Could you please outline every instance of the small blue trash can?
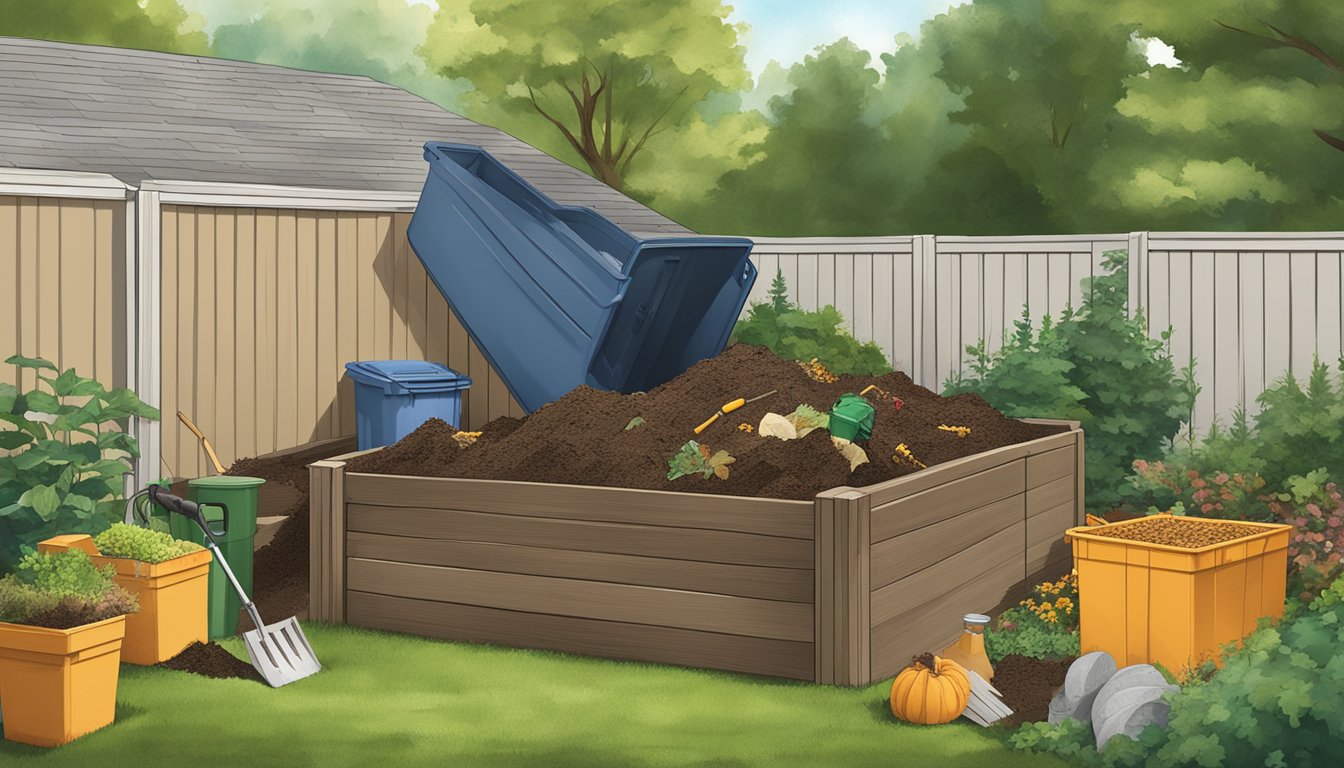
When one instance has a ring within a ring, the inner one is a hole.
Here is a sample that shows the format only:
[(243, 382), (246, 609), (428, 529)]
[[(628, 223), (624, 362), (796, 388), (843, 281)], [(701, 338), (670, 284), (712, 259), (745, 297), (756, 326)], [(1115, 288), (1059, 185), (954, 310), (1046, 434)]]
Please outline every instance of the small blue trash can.
[(437, 417), (455, 427), (460, 427), (461, 392), (471, 387), (471, 379), (437, 363), (413, 360), (347, 362), (346, 371), (355, 384), (356, 427), (358, 450), (365, 450), (395, 443), (419, 427), (427, 420)]

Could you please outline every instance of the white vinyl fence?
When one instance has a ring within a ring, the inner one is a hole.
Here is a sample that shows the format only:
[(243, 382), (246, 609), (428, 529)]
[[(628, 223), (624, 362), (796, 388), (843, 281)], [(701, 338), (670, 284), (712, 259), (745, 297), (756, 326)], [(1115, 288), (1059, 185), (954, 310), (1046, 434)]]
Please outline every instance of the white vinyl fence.
[(1178, 367), (1193, 359), (1201, 388), (1192, 426), (1201, 433), (1216, 419), (1226, 423), (1238, 404), (1255, 414), (1257, 396), (1288, 370), (1304, 379), (1316, 355), (1332, 366), (1344, 350), (1344, 268), (1344, 233), (1137, 233), (1102, 235), (989, 237), (905, 236), (855, 238), (754, 238), (753, 259), (762, 272), (749, 301), (764, 301), (777, 268), (783, 271), (792, 299), (810, 310), (830, 303), (840, 309), (856, 338), (876, 341), (895, 365), (921, 384), (937, 391), (950, 373), (965, 365), (964, 347), (984, 338), (993, 350), (1027, 306), (1034, 323), (1081, 301), (1080, 280), (1100, 272), (1105, 251), (1124, 250), (1129, 261), (1130, 309), (1143, 308), (1153, 337), (1172, 327), (1171, 350)]

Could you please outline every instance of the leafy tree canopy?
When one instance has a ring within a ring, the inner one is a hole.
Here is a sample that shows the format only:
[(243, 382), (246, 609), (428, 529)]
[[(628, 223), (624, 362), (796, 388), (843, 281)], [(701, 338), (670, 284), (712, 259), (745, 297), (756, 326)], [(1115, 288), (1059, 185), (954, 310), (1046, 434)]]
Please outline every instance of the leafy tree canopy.
[(199, 30), (200, 19), (192, 19), (175, 0), (61, 0), (57, 2), (35, 2), (31, 0), (0, 0), (0, 35), (181, 53), (208, 53), (209, 47), (205, 34)]
[(725, 20), (730, 10), (721, 0), (669, 0), (657, 3), (634, 3), (617, 0), (578, 0), (561, 3), (541, 3), (524, 0), (442, 0), (421, 52), (432, 67), (448, 77), (468, 79), (474, 87), (464, 99), (471, 116), (500, 125), (548, 149), (558, 138), (601, 180), (620, 190), (631, 163), (660, 133), (692, 119), (692, 108), (718, 92), (736, 92), (748, 84), (738, 27)]

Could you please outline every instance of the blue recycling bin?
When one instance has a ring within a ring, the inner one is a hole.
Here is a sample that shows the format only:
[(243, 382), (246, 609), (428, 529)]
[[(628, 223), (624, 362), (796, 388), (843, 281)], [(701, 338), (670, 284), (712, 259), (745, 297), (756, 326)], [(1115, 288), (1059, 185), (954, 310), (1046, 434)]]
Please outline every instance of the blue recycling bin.
[(424, 146), (430, 170), (408, 230), (408, 240), (438, 290), (521, 406), (530, 413), (581, 385), (619, 392), (647, 391), (677, 376), (694, 363), (721, 353), (758, 274), (749, 257), (753, 242), (741, 237), (686, 236), (642, 238), (629, 233), (591, 208), (558, 205), (479, 146), (431, 142)]
[(394, 443), (412, 432), (431, 418), (438, 418), (455, 427), (460, 427), (461, 393), (471, 386), (471, 379), (440, 364), (414, 360), (350, 362), (346, 364), (346, 372), (355, 384), (355, 399), (357, 442), (360, 451)]

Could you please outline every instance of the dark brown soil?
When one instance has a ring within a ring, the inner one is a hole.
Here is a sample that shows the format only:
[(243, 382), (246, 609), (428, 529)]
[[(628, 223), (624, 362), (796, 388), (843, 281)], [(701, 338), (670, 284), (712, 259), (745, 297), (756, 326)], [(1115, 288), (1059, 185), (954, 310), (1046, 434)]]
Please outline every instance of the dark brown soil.
[[(265, 506), (267, 494), (276, 495), (277, 486), (289, 486), (283, 495), (295, 499), (286, 511), (288, 519), (281, 523), (272, 541), (255, 553), (253, 569), (253, 599), (264, 621), (275, 622), (293, 616), (305, 617), (308, 605), (309, 532), (309, 471), (306, 466), (315, 460), (312, 456), (300, 454), (270, 458), (246, 458), (235, 461), (226, 474), (259, 477), (269, 481), (259, 489), (262, 497), (259, 506)], [(237, 629), (240, 634), (253, 628), (250, 618), (243, 612)]]
[(40, 611), (28, 618), (24, 623), (29, 626), (57, 629), (70, 629), (102, 621), (135, 612), (138, 608), (135, 597), (118, 586), (102, 599), (97, 601), (74, 598), (63, 598), (48, 610)]
[(1074, 659), (1043, 660), (1015, 654), (1006, 656), (995, 665), (992, 685), (1001, 693), (1007, 706), (1015, 713), (996, 724), (1011, 728), (1026, 723), (1047, 720), (1050, 701), (1063, 685), (1067, 671)]
[[(349, 469), (359, 472), (532, 481), (808, 500), (829, 487), (868, 485), (917, 471), (915, 466), (893, 461), (897, 444), (905, 444), (919, 462), (929, 465), (1056, 433), (1061, 427), (1029, 424), (1005, 417), (974, 393), (945, 398), (913, 383), (905, 373), (893, 372), (880, 377), (844, 376), (834, 383), (814, 382), (796, 363), (781, 359), (763, 347), (736, 345), (715, 358), (698, 363), (682, 375), (648, 393), (624, 395), (581, 387), (523, 419), (500, 419), (486, 426), (478, 442), (459, 449), (447, 424), (432, 420), (394, 446), (350, 462)], [(787, 414), (803, 403), (826, 413), (842, 393), (859, 392), (871, 383), (880, 386), (889, 396), (868, 395), (877, 412), (872, 439), (862, 444), (871, 460), (853, 472), (822, 429), (800, 440), (782, 441), (737, 429), (742, 422), (755, 428), (766, 412)], [(736, 458), (727, 480), (694, 476), (667, 480), (668, 461), (687, 440), (694, 438), (714, 451), (725, 450)], [(779, 392), (727, 415), (696, 438), (692, 429), (732, 399), (753, 397), (773, 388)], [(939, 425), (971, 427), (965, 438), (937, 429)], [(624, 429), (636, 415), (644, 420), (642, 427)], [(905, 402), (899, 410), (892, 404), (891, 395)]]
[(246, 661), (239, 659), (222, 647), (212, 642), (204, 644), (197, 642), (189, 646), (175, 657), (157, 665), (161, 667), (218, 679), (242, 679), (263, 682), (259, 673)]

